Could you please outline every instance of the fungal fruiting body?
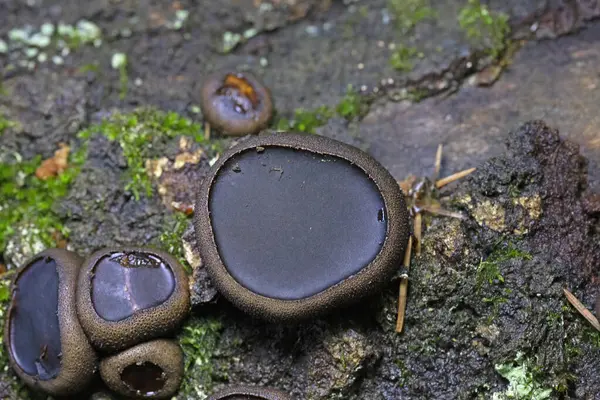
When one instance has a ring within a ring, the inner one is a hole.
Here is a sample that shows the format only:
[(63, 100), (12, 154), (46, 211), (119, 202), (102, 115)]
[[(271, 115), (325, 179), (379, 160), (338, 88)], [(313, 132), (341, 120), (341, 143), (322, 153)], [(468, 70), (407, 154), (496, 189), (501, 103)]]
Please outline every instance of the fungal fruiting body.
[(71, 395), (83, 390), (94, 375), (96, 364), (96, 355), (76, 316), (75, 288), (82, 260), (77, 254), (62, 249), (49, 249), (37, 255), (18, 271), (14, 281), (10, 304), (6, 317), (4, 338), (11, 366), (18, 376), (28, 385), (34, 388), (56, 396)]
[(225, 388), (209, 397), (208, 400), (293, 400), (291, 396), (281, 390), (270, 388), (256, 386), (242, 385), (233, 385)]
[(403, 196), (396, 182), (384, 168), (364, 152), (334, 140), (319, 136), (285, 133), (258, 136), (244, 141), (223, 154), (203, 182), (197, 199), (195, 227), (200, 253), (210, 275), (220, 292), (236, 305), (249, 313), (272, 320), (297, 320), (317, 315), (362, 298), (387, 281), (401, 263), (409, 233), (408, 215)]
[(86, 260), (79, 278), (77, 293), (77, 309), (79, 318), (86, 333), (95, 347), (104, 352), (116, 352), (153, 338), (161, 337), (174, 331), (188, 315), (190, 304), (188, 278), (182, 266), (172, 257), (166, 253), (150, 249), (140, 248), (115, 249), (101, 249)]
[(100, 364), (100, 373), (103, 380), (111, 390), (124, 396), (136, 398), (143, 398), (162, 399), (171, 398), (177, 391), (183, 378), (184, 368), (183, 354), (178, 344), (170, 340), (164, 340), (160, 339), (139, 344), (115, 355), (103, 359)]
[(205, 121), (218, 130), (227, 135), (239, 136), (249, 134), (254, 134), (267, 127), (273, 115), (273, 104), (270, 92), (256, 77), (248, 73), (237, 73), (221, 72), (211, 76), (205, 81), (202, 89), (200, 102)]

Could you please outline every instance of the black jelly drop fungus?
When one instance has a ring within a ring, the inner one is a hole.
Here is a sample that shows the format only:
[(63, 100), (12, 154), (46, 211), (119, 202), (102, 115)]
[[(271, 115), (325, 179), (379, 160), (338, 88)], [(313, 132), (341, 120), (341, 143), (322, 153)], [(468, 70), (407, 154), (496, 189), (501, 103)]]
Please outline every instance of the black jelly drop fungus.
[[(343, 159), (302, 150), (268, 147), (259, 153), (251, 149), (232, 157), (220, 170), (212, 186), (209, 203), (213, 232), (220, 255), (230, 274), (243, 286), (258, 294), (276, 299), (295, 300), (314, 295), (358, 272), (370, 263), (379, 253), (386, 236), (387, 224), (378, 217), (384, 206), (384, 201), (375, 183), (358, 167)], [(234, 166), (240, 168), (242, 173), (235, 173)]]
[(207, 400), (294, 400), (291, 396), (277, 389), (264, 387), (245, 385), (231, 385), (210, 396)]
[(210, 125), (228, 135), (237, 135), (254, 134), (267, 127), (273, 115), (273, 105), (270, 92), (256, 77), (249, 73), (241, 73), (221, 72), (212, 75), (205, 81), (201, 91), (201, 107), (205, 119)]
[(40, 380), (47, 380), (55, 377), (59, 374), (61, 365), (60, 356), (61, 352), (60, 331), (58, 317), (58, 293), (59, 279), (57, 270), (56, 261), (48, 257), (43, 257), (30, 264), (19, 276), (13, 296), (13, 308), (9, 322), (10, 328), (10, 350), (14, 357), (16, 363), (29, 375), (38, 376)]
[(170, 267), (159, 258), (152, 255), (137, 253), (115, 253), (101, 258), (93, 269), (92, 286), (92, 300), (95, 310), (101, 318), (110, 321), (119, 321), (131, 316), (137, 311), (157, 306), (163, 303), (172, 294), (175, 287), (175, 279)]
[(29, 386), (55, 396), (72, 395), (83, 390), (93, 377), (96, 365), (96, 355), (77, 318), (75, 299), (75, 288), (83, 259), (75, 253), (60, 249), (49, 249), (37, 255), (18, 271), (13, 282), (11, 302), (6, 317), (4, 340), (8, 352), (10, 364), (18, 376)]
[(396, 181), (379, 163), (362, 151), (334, 140), (314, 135), (280, 133), (250, 138), (227, 151), (214, 166), (201, 185), (195, 208), (195, 229), (199, 249), (208, 271), (217, 287), (229, 300), (247, 312), (273, 320), (296, 320), (316, 315), (364, 297), (386, 283), (402, 261), (408, 238), (409, 228), (408, 215), (403, 195)]
[(121, 395), (131, 398), (163, 399), (172, 397), (178, 390), (182, 380), (184, 368), (183, 353), (178, 344), (171, 340), (158, 339), (140, 344), (104, 359), (100, 362), (100, 374), (102, 379), (110, 389)]
[(190, 305), (188, 277), (180, 263), (167, 253), (147, 248), (108, 248), (97, 251), (85, 261), (79, 279), (77, 293), (77, 312), (83, 328), (92, 343), (98, 350), (110, 353), (125, 349), (142, 342), (168, 334), (177, 329), (189, 313)]

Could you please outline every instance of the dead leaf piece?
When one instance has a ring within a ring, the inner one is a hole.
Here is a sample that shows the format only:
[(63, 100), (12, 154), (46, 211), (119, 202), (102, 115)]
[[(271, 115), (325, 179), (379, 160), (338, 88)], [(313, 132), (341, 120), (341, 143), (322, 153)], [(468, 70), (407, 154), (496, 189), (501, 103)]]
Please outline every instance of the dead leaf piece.
[(36, 170), (35, 174), (37, 178), (44, 180), (58, 175), (62, 173), (67, 168), (68, 164), (68, 156), (70, 152), (70, 147), (62, 142), (59, 146), (60, 148), (55, 152), (53, 157), (45, 160), (42, 163)]
[(569, 291), (563, 288), (564, 293), (567, 299), (577, 310), (596, 330), (600, 331), (600, 324), (596, 317)]
[(176, 170), (183, 168), (187, 164), (198, 164), (200, 161), (203, 154), (202, 148), (192, 153), (188, 152), (181, 153), (176, 156), (175, 161), (172, 167)]

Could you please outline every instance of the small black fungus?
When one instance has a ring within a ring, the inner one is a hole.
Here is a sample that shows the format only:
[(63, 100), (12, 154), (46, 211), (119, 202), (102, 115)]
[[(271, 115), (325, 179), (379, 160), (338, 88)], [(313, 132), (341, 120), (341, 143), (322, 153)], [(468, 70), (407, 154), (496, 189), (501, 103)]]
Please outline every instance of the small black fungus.
[(248, 73), (230, 73), (222, 72), (210, 76), (204, 83), (201, 93), (201, 107), (205, 120), (213, 127), (228, 135), (238, 136), (257, 133), (268, 126), (273, 114), (273, 105), (270, 92), (257, 78)]
[(402, 261), (409, 234), (409, 220), (404, 198), (396, 181), (379, 163), (362, 151), (334, 140), (318, 136), (286, 133), (250, 138), (226, 152), (203, 181), (196, 204), (195, 230), (201, 255), (211, 277), (220, 292), (236, 305), (249, 313), (272, 320), (297, 320), (313, 316), (359, 299), (369, 294), (388, 281)]
[(19, 270), (13, 283), (11, 302), (6, 317), (4, 338), (11, 366), (19, 377), (29, 386), (55, 396), (71, 395), (83, 390), (93, 376), (96, 366), (96, 355), (77, 319), (76, 311), (75, 288), (83, 259), (75, 253), (59, 249), (49, 249), (37, 255)]
[(184, 370), (183, 353), (178, 344), (174, 341), (161, 339), (148, 342), (135, 346), (101, 361), (100, 366), (100, 373), (103, 380), (110, 389), (123, 396), (147, 399), (163, 399), (172, 397), (177, 391), (183, 377)]
[(95, 347), (106, 352), (115, 352), (174, 331), (187, 316), (190, 306), (188, 278), (182, 266), (171, 256), (163, 252), (141, 248), (130, 248), (126, 249), (104, 249), (97, 252), (84, 262), (77, 292), (77, 311), (83, 328)]
[(270, 388), (266, 388), (255, 386), (249, 386), (230, 386), (210, 396), (207, 400), (293, 400), (291, 396), (279, 390)]

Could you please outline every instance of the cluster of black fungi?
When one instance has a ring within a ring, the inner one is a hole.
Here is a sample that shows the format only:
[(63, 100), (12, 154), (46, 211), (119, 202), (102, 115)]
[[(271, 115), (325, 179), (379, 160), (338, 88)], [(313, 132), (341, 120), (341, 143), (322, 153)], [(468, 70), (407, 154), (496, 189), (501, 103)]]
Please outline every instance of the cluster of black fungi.
[(99, 369), (101, 378), (112, 391), (129, 398), (169, 398), (178, 390), (183, 374), (183, 354), (177, 342), (166, 338), (173, 333), (188, 315), (190, 303), (188, 278), (181, 265), (171, 256), (162, 252), (143, 248), (101, 249), (85, 260), (75, 253), (60, 249), (52, 249), (44, 251), (25, 264), (17, 273), (12, 288), (12, 297), (5, 324), (5, 342), (12, 368), (23, 381), (33, 388), (55, 396), (73, 395), (85, 388)]
[[(402, 264), (409, 233), (408, 213), (400, 188), (386, 169), (361, 150), (322, 136), (288, 133), (266, 133), (243, 140), (222, 155), (201, 183), (196, 200), (194, 227), (201, 258), (219, 292), (236, 306), (250, 314), (275, 322), (293, 322), (317, 316), (359, 300), (386, 284)], [(16, 278), (7, 319), (5, 336), (12, 366), (25, 382), (50, 394), (61, 395), (77, 391), (93, 377), (100, 354), (100, 375), (109, 388), (122, 395), (143, 398), (166, 398), (176, 392), (182, 378), (183, 362), (180, 346), (165, 337), (174, 332), (186, 316), (190, 305), (188, 279), (179, 263), (168, 254), (148, 249), (104, 249), (83, 261), (78, 255), (64, 250), (47, 250), (22, 267)], [(229, 134), (255, 133), (266, 126), (273, 109), (269, 92), (250, 75), (224, 74), (215, 75), (205, 84), (202, 101), (203, 112), (212, 125)], [(275, 390), (234, 386), (210, 399), (253, 399), (282, 400), (290, 397)]]

